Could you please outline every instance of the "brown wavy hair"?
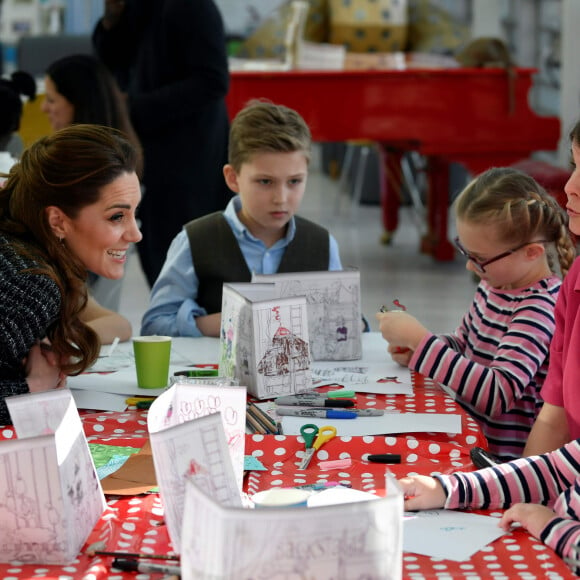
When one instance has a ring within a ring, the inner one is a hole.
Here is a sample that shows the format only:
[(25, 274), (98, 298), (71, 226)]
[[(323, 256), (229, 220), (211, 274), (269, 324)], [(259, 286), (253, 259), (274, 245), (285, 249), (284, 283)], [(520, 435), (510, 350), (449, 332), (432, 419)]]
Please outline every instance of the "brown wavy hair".
[[(553, 197), (546, 192), (531, 176), (512, 168), (491, 168), (478, 176), (468, 184), (455, 201), (456, 218), (474, 223), (496, 225), (504, 241), (515, 246), (536, 240), (543, 240), (554, 243), (562, 277), (567, 273), (575, 257), (575, 248), (568, 227), (568, 216)], [(550, 253), (547, 252), (550, 268), (554, 271)]]
[(13, 166), (0, 193), (0, 232), (7, 234), (14, 242), (15, 251), (25, 257), (34, 259), (40, 266), (33, 271), (51, 277), (59, 287), (63, 299), (59, 318), (46, 332), (56, 354), (69, 363), (61, 365), (66, 374), (78, 374), (87, 368), (98, 357), (99, 341), (96, 333), (79, 319), (79, 314), (87, 304), (86, 267), (55, 235), (48, 222), (46, 208), (53, 205), (59, 208), (73, 220), (83, 208), (98, 202), (103, 188), (125, 173), (135, 173), (138, 156), (134, 146), (117, 130), (101, 126), (81, 124), (67, 127), (37, 141), (24, 151), (19, 162)]

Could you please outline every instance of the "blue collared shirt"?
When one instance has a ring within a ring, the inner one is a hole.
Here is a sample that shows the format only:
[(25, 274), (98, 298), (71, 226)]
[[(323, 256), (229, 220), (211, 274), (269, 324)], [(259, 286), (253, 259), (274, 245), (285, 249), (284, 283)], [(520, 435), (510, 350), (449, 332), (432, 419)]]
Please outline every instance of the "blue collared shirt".
[[(202, 336), (196, 324), (196, 318), (208, 314), (196, 301), (198, 292), (199, 282), (194, 269), (187, 232), (183, 229), (174, 239), (168, 251), (165, 262), (159, 276), (152, 289), (149, 308), (143, 316), (141, 334), (148, 335), (156, 334), (160, 335), (197, 337)], [(296, 230), (294, 218), (289, 221), (287, 235), (269, 248), (259, 239), (252, 235), (246, 227), (239, 219), (237, 213), (241, 208), (240, 196), (234, 196), (224, 211), (224, 216), (232, 230), (250, 271), (256, 274), (272, 274), (277, 272), (286, 247), (294, 238)], [(342, 270), (337, 241), (329, 233), (329, 270)]]

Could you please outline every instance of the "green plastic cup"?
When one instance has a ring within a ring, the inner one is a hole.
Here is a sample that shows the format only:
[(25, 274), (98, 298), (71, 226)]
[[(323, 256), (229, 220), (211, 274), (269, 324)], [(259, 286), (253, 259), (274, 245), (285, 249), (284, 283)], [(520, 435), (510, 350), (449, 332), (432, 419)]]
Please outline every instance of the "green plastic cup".
[(133, 338), (133, 345), (137, 376), (138, 387), (146, 389), (155, 388), (163, 388), (167, 386), (169, 381), (169, 369), (171, 345), (171, 337), (167, 336), (141, 336)]

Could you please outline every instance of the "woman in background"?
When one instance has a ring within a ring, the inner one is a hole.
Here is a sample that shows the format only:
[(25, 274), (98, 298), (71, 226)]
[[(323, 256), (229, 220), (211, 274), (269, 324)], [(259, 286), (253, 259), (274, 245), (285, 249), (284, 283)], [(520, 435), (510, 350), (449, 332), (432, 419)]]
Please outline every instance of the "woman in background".
[[(130, 121), (125, 100), (114, 78), (105, 66), (92, 55), (80, 54), (64, 57), (54, 62), (47, 69), (45, 81), (45, 99), (40, 109), (46, 114), (53, 129), (58, 130), (73, 124), (83, 123), (100, 125), (114, 128), (123, 132), (136, 149), (138, 154), (137, 167), (137, 175), (141, 176), (143, 168), (143, 158), (139, 141)], [(88, 279), (89, 291), (98, 303), (111, 310), (118, 311), (122, 286), (122, 279), (112, 280), (100, 277), (91, 272)]]

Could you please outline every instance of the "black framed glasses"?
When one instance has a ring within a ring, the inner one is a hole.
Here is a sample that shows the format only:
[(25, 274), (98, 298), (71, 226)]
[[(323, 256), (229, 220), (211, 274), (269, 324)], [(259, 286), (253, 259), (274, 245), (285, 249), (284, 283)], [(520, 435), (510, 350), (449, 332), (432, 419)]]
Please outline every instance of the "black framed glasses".
[(487, 260), (481, 261), (466, 250), (460, 243), (459, 237), (454, 237), (454, 243), (457, 249), (467, 260), (471, 261), (478, 272), (485, 273), (485, 267), (492, 263), (500, 260), (533, 243), (546, 243), (546, 241), (542, 240), (526, 242), (516, 247), (501, 253)]

